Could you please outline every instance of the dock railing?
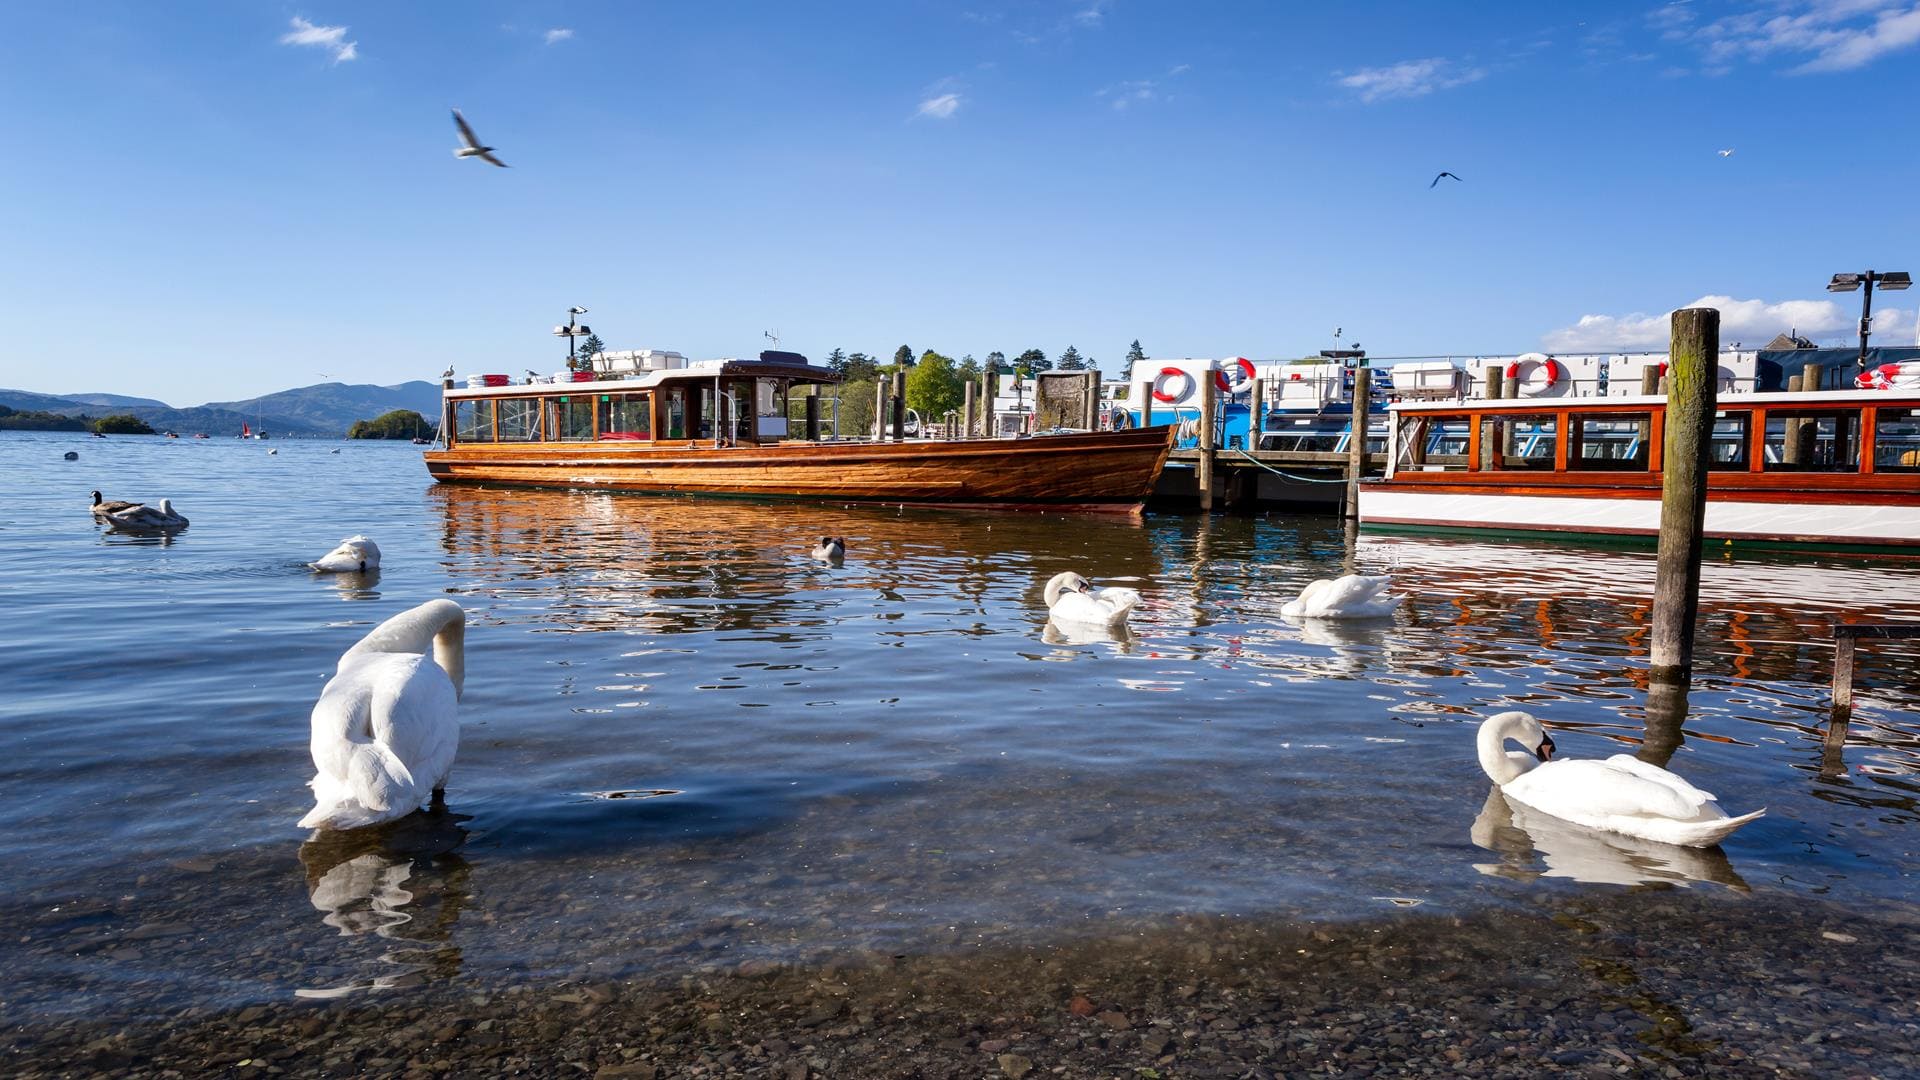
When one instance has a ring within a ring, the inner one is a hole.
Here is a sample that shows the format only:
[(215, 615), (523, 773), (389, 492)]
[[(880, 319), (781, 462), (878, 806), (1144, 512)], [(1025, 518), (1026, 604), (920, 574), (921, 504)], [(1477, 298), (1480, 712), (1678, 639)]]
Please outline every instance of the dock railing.
[(1832, 681), (1832, 706), (1825, 739), (1824, 752), (1828, 762), (1837, 762), (1846, 739), (1851, 718), (1856, 643), (1862, 639), (1894, 640), (1920, 639), (1920, 624), (1836, 624), (1831, 628), (1836, 647)]

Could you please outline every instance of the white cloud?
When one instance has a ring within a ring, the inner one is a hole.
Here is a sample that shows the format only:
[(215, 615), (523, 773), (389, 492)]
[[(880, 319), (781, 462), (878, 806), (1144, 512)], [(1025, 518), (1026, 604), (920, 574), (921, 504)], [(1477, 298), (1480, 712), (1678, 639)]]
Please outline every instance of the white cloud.
[[(1858, 309), (1830, 300), (1787, 300), (1772, 304), (1760, 299), (1740, 300), (1725, 295), (1708, 295), (1682, 307), (1713, 307), (1721, 313), (1720, 338), (1725, 345), (1739, 342), (1748, 347), (1757, 346), (1788, 330), (1812, 339), (1843, 343), (1857, 335)], [(1559, 328), (1544, 335), (1541, 343), (1548, 351), (1565, 353), (1664, 348), (1670, 343), (1670, 311), (1655, 315), (1639, 312), (1623, 315), (1584, 314), (1573, 326)], [(1913, 325), (1914, 313), (1890, 307), (1874, 312), (1872, 329), (1875, 341), (1888, 344), (1890, 335), (1906, 336)]]
[(279, 40), (283, 44), (321, 48), (332, 52), (335, 64), (357, 58), (357, 42), (344, 40), (348, 29), (344, 26), (333, 27), (316, 25), (299, 16), (294, 16), (291, 20), (292, 31), (282, 36)]
[(567, 28), (553, 28), (545, 31), (544, 38), (545, 43), (550, 45), (573, 38), (574, 30)]
[(1787, 0), (1770, 8), (1727, 16), (1701, 27), (1693, 36), (1705, 45), (1708, 68), (1718, 73), (1737, 60), (1757, 61), (1782, 56), (1808, 58), (1789, 70), (1793, 74), (1847, 71), (1863, 67), (1886, 55), (1920, 44), (1920, 4), (1899, 0)]
[(1134, 105), (1159, 100), (1172, 100), (1172, 96), (1166, 93), (1163, 87), (1165, 80), (1177, 77), (1191, 69), (1189, 64), (1179, 64), (1170, 69), (1164, 79), (1158, 80), (1151, 79), (1129, 80), (1107, 86), (1097, 91), (1095, 96), (1108, 99), (1115, 110), (1123, 111)]
[(1433, 92), (1477, 81), (1485, 77), (1485, 69), (1461, 66), (1443, 58), (1428, 58), (1403, 62), (1386, 67), (1361, 69), (1350, 74), (1336, 75), (1338, 84), (1355, 92), (1363, 103), (1424, 96)]
[(1087, 5), (1074, 13), (1073, 20), (1083, 26), (1096, 27), (1102, 25), (1107, 8), (1111, 7), (1112, 0), (1092, 0)]
[(919, 105), (915, 117), (927, 117), (944, 120), (953, 116), (964, 100), (960, 94), (950, 92), (925, 99)]

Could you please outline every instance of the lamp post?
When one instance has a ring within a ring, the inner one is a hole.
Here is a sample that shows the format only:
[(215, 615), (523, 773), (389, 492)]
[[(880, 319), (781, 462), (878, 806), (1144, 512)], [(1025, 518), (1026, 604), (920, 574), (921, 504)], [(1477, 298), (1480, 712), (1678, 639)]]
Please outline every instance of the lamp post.
[(576, 370), (575, 339), (592, 334), (591, 327), (578, 323), (578, 315), (588, 313), (586, 308), (572, 305), (569, 309), (569, 323), (563, 326), (556, 326), (553, 330), (554, 336), (562, 336), (568, 338), (569, 348), (567, 366), (569, 371)]
[(1876, 283), (1882, 290), (1893, 291), (1903, 290), (1911, 287), (1911, 278), (1908, 272), (1879, 272), (1871, 270), (1859, 273), (1838, 273), (1833, 276), (1827, 288), (1831, 292), (1849, 292), (1863, 289), (1863, 304), (1859, 327), (1859, 351), (1857, 363), (1862, 370), (1866, 368), (1872, 297)]

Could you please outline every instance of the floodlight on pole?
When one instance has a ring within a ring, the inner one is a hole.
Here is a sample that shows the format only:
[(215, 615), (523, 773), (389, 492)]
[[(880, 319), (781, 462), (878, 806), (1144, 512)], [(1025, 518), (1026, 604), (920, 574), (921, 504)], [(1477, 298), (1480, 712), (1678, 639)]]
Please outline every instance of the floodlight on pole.
[(1859, 327), (1859, 349), (1857, 364), (1863, 371), (1867, 365), (1868, 340), (1870, 333), (1871, 303), (1876, 283), (1882, 290), (1895, 291), (1908, 289), (1912, 284), (1909, 272), (1881, 272), (1871, 270), (1859, 273), (1838, 273), (1833, 275), (1827, 287), (1830, 292), (1863, 291), (1863, 304)]

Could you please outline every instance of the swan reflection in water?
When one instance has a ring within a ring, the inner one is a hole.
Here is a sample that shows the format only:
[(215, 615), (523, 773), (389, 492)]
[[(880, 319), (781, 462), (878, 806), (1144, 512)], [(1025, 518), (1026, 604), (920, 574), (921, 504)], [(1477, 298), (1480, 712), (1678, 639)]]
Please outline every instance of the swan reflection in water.
[(384, 826), (347, 831), (322, 831), (303, 844), (299, 852), (313, 908), (323, 913), (322, 922), (347, 938), (373, 936), (394, 944), (376, 957), (387, 968), (376, 975), (352, 978), (334, 986), (299, 988), (295, 996), (312, 999), (339, 998), (359, 991), (390, 989), (450, 978), (460, 969), (460, 950), (451, 943), (452, 928), (469, 900), (470, 865), (456, 851), (466, 840), (468, 816), (452, 814), (437, 799), (433, 807)]
[(1471, 838), (1476, 845), (1500, 855), (1500, 862), (1474, 865), (1483, 874), (1523, 881), (1552, 877), (1594, 884), (1687, 886), (1693, 882), (1713, 882), (1742, 892), (1751, 891), (1720, 848), (1685, 848), (1577, 826), (1508, 800), (1495, 785), (1471, 828)]
[(1140, 639), (1129, 626), (1124, 623), (1114, 626), (1105, 626), (1056, 621), (1049, 619), (1044, 625), (1041, 635), (1043, 641), (1050, 645), (1066, 645), (1077, 646), (1107, 644), (1114, 646), (1114, 651), (1123, 654), (1130, 654)]
[(376, 567), (365, 571), (340, 572), (323, 575), (312, 575), (314, 579), (337, 591), (341, 601), (366, 600), (378, 600), (382, 594), (377, 589), (381, 576), (381, 570)]

